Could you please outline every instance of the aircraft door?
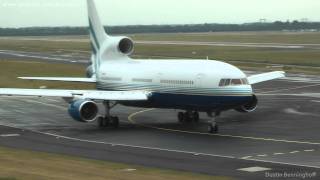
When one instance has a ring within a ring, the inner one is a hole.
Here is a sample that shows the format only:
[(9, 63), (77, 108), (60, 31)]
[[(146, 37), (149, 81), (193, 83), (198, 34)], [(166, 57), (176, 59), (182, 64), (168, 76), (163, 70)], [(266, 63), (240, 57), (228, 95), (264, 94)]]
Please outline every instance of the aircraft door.
[(199, 74), (197, 74), (196, 81), (195, 83), (197, 88), (202, 88), (204, 86), (203, 82), (204, 84), (205, 74), (201, 73)]

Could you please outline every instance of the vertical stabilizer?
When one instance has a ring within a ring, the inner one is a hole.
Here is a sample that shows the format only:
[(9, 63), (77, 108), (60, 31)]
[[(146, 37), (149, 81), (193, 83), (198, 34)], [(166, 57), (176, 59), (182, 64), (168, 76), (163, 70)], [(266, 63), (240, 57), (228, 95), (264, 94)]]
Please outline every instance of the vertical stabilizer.
[(95, 5), (94, 0), (87, 0), (88, 8), (89, 27), (91, 43), (94, 52), (92, 53), (97, 53), (105, 40), (106, 40), (108, 36), (105, 31), (97, 12), (96, 6)]

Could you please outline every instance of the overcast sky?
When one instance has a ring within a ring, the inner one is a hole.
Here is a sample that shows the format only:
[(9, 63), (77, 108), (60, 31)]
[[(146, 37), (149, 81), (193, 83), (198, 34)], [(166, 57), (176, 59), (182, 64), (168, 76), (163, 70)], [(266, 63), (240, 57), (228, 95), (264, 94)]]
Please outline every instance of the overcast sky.
[[(284, 21), (288, 19), (292, 20), (306, 18), (312, 21), (320, 21), (320, 0), (95, 0), (104, 25), (125, 25), (148, 24), (175, 24), (198, 23), (234, 23), (255, 22), (260, 19), (264, 18), (270, 21), (280, 20)], [(87, 26), (86, 0), (0, 0), (0, 27), (15, 27), (38, 26)]]

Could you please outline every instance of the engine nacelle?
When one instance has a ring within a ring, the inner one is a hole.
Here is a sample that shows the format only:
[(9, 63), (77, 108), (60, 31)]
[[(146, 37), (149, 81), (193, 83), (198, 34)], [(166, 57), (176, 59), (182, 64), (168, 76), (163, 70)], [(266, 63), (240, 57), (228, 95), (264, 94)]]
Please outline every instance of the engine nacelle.
[(81, 122), (91, 122), (95, 120), (97, 118), (99, 109), (98, 108), (97, 104), (95, 102), (87, 100), (76, 100), (71, 103), (68, 110), (71, 117), (75, 120)]
[(103, 45), (102, 50), (102, 59), (107, 59), (119, 56), (120, 55), (127, 56), (131, 55), (134, 51), (134, 43), (129, 37), (121, 36), (119, 37), (109, 37)]
[(250, 100), (247, 104), (243, 105), (240, 107), (236, 109), (235, 110), (239, 112), (245, 113), (249, 113), (255, 111), (257, 107), (258, 103), (258, 100), (256, 96), (257, 95), (253, 95), (251, 101)]
[(134, 49), (134, 45), (133, 41), (129, 38), (127, 37), (125, 37), (121, 39), (118, 43), (117, 48), (120, 53), (127, 55), (131, 55), (133, 53)]

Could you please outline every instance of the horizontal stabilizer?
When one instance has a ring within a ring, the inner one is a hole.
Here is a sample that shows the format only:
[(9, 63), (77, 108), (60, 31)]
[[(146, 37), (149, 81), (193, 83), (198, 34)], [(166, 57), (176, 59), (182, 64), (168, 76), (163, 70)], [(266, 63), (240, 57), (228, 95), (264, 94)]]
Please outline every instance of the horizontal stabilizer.
[(43, 89), (10, 89), (0, 88), (0, 96), (33, 96), (38, 97), (36, 96), (45, 97), (50, 97), (73, 98), (78, 98), (85, 99), (98, 100), (121, 101), (143, 101), (148, 100), (150, 93), (145, 91), (108, 91), (86, 90), (65, 90)]
[(281, 78), (285, 77), (285, 72), (281, 71), (275, 71), (273, 72), (266, 73), (255, 75), (249, 76), (248, 78), (249, 84), (256, 84), (262, 82), (268, 81)]
[(55, 81), (72, 82), (78, 82), (95, 83), (96, 81), (96, 79), (94, 78), (73, 78), (65, 77), (67, 78), (61, 77), (19, 77), (19, 79), (29, 80), (33, 80), (50, 81)]

